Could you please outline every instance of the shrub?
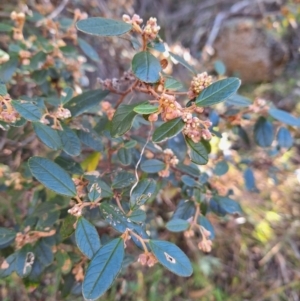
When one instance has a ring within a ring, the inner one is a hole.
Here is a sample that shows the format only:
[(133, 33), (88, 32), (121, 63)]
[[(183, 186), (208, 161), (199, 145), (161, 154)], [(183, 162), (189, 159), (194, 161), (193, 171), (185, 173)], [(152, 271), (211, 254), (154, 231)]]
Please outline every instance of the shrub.
[[(124, 14), (123, 21), (101, 18), (88, 18), (76, 9), (73, 19), (63, 19), (59, 22), (41, 19), (38, 14), (26, 18), (23, 13), (12, 12), (11, 18), (15, 23), (0, 23), (0, 30), (10, 38), (7, 50), (0, 53), (0, 127), (17, 146), (21, 160), (18, 171), (4, 162), (1, 166), (1, 189), (12, 201), (14, 208), (18, 208), (17, 202), (25, 203), (23, 211), (3, 208), (7, 227), (0, 228), (0, 246), (6, 258), (1, 264), (0, 277), (6, 277), (14, 272), (32, 282), (38, 282), (45, 272), (56, 273), (63, 288), (62, 295), (66, 296), (77, 285), (81, 285), (84, 299), (94, 300), (103, 295), (115, 280), (129, 253), (142, 265), (150, 267), (158, 263), (179, 276), (188, 277), (192, 275), (192, 266), (188, 257), (175, 243), (160, 239), (156, 210), (164, 193), (174, 195), (175, 210), (172, 216), (163, 216), (166, 228), (173, 232), (184, 232), (184, 237), (195, 240), (200, 250), (210, 253), (215, 233), (208, 215), (243, 214), (242, 209), (232, 192), (217, 181), (231, 168), (243, 169), (246, 189), (257, 192), (252, 165), (253, 152), (237, 160), (226, 154), (226, 148), (220, 149), (218, 142), (224, 133), (244, 143), (248, 149), (255, 149), (252, 140), (270, 156), (277, 156), (294, 145), (290, 129), (300, 126), (300, 121), (285, 111), (279, 110), (263, 100), (257, 99), (253, 102), (237, 93), (241, 81), (235, 77), (224, 78), (222, 74), (210, 76), (205, 72), (199, 73), (186, 60), (174, 53), (168, 51), (158, 33), (160, 29), (155, 18), (150, 18), (146, 23), (137, 15), (130, 17)], [(123, 73), (119, 78), (101, 80), (101, 89), (81, 91), (86, 82), (85, 72), (91, 67), (78, 54), (78, 46), (90, 62), (98, 62), (100, 58), (96, 50), (83, 39), (77, 37), (75, 23), (78, 30), (91, 35), (102, 37), (127, 36), (133, 53), (130, 70)], [(189, 71), (189, 84), (177, 80), (168, 73), (168, 67), (176, 61)], [(41, 27), (32, 26), (37, 21)], [(269, 169), (275, 169), (271, 161)], [(13, 211), (14, 217), (7, 218)]]

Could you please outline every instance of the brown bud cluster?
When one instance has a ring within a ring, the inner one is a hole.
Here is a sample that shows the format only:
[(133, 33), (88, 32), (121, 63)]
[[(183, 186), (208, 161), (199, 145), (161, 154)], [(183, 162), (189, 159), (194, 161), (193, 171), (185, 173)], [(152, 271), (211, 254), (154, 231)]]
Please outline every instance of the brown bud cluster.
[(68, 210), (68, 213), (74, 216), (79, 217), (82, 215), (82, 211), (83, 207), (81, 204), (75, 204), (73, 207)]
[(13, 28), (13, 39), (18, 40), (24, 40), (23, 31), (23, 29), (25, 21), (25, 14), (21, 12), (22, 13), (17, 13), (14, 11), (13, 11), (10, 16), (12, 20), (13, 20), (15, 24), (15, 28)]
[(212, 83), (212, 77), (210, 76), (208, 76), (207, 72), (204, 72), (200, 74), (196, 74), (198, 75), (192, 78), (194, 79), (191, 81), (191, 83), (188, 94), (189, 98), (192, 99), (199, 95), (199, 93), (207, 87)]
[(135, 13), (131, 19), (130, 16), (126, 14), (125, 13), (122, 17), (123, 21), (130, 24), (134, 24), (134, 23), (138, 25), (142, 24), (143, 23), (143, 19), (141, 19), (139, 15), (136, 14)]
[(155, 265), (158, 261), (155, 256), (151, 253), (143, 253), (142, 255), (141, 253), (138, 259), (138, 263), (139, 261), (143, 266), (148, 265), (146, 266), (151, 267)]
[(80, 197), (84, 197), (86, 194), (86, 187), (88, 184), (88, 182), (78, 178), (77, 178), (73, 179), (73, 180), (76, 187), (77, 195)]
[(182, 116), (182, 108), (180, 104), (176, 101), (174, 96), (166, 95), (167, 94), (162, 94), (162, 96), (159, 100), (159, 111), (161, 112), (161, 116), (162, 120), (167, 121), (177, 118)]
[(64, 108), (61, 106), (59, 106), (56, 112), (53, 113), (53, 116), (60, 119), (66, 119), (71, 117), (71, 113), (68, 109)]
[(115, 110), (112, 106), (108, 101), (105, 101), (101, 102), (101, 104), (102, 112), (106, 113), (109, 120), (112, 120), (113, 116), (114, 116)]
[(0, 120), (5, 122), (8, 123), (15, 123), (19, 118), (20, 120), (20, 116), (11, 104), (11, 98), (8, 94), (4, 96), (0, 96)]
[(198, 248), (203, 251), (206, 252), (210, 252), (212, 249), (212, 242), (209, 238), (211, 234), (210, 231), (209, 231), (202, 226), (200, 226), (200, 231), (202, 235), (202, 239), (198, 244)]
[(179, 162), (179, 161), (171, 149), (165, 149), (163, 153), (164, 153), (164, 161), (166, 165), (166, 168), (158, 173), (159, 176), (164, 177), (168, 177), (170, 174), (170, 170), (169, 172), (170, 166), (176, 166)]
[(157, 19), (152, 17), (147, 21), (147, 23), (145, 27), (144, 26), (143, 35), (149, 40), (154, 40), (157, 36), (158, 33), (160, 29), (160, 26), (157, 25)]
[(193, 142), (197, 143), (200, 142), (201, 138), (205, 139), (206, 140), (210, 140), (212, 137), (211, 133), (208, 128), (211, 126), (211, 122), (207, 120), (206, 121), (202, 121), (197, 117), (192, 117), (194, 116), (190, 113), (184, 113), (182, 117), (183, 121), (185, 122), (185, 126), (183, 130), (183, 134), (190, 138)]
[(22, 65), (29, 65), (30, 63), (31, 54), (30, 52), (25, 50), (21, 50), (19, 53), (19, 56), (21, 60)]

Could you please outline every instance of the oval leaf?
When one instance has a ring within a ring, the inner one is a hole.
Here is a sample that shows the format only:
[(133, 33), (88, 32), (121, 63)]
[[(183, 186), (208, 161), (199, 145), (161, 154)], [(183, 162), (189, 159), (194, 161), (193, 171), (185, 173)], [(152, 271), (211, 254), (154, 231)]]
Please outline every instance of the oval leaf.
[(29, 159), (28, 164), (32, 174), (35, 178), (45, 186), (50, 189), (56, 192), (56, 193), (72, 197), (76, 195), (76, 188), (72, 180), (66, 171), (62, 169), (59, 165), (45, 158), (39, 157), (33, 157)]
[(144, 114), (146, 115), (154, 113), (158, 111), (158, 106), (154, 106), (148, 103), (143, 103), (139, 105), (135, 107), (134, 106), (134, 111), (139, 114)]
[(155, 159), (149, 159), (151, 160), (147, 160), (143, 162), (142, 161), (141, 167), (142, 171), (149, 173), (156, 173), (164, 169), (165, 169), (166, 166), (165, 163), (159, 160)]
[(257, 121), (254, 127), (254, 132), (255, 140), (258, 145), (262, 147), (267, 147), (271, 145), (274, 138), (274, 136), (273, 125), (263, 117), (260, 117)]
[(54, 150), (58, 150), (62, 148), (62, 142), (57, 130), (55, 130), (48, 126), (39, 122), (32, 122), (33, 127), (35, 132), (37, 136), (41, 141), (43, 143), (50, 148)]
[(72, 156), (76, 156), (80, 155), (81, 151), (81, 145), (80, 141), (78, 137), (74, 131), (68, 127), (64, 125), (62, 125), (63, 129), (62, 131), (58, 131), (61, 141), (63, 150), (69, 155)]
[(135, 188), (133, 190), (130, 199), (130, 204), (131, 208), (142, 206), (148, 199), (152, 197), (156, 189), (156, 182), (152, 179), (144, 179), (140, 181), (139, 181)]
[(94, 225), (92, 225), (89, 221), (82, 217), (80, 217), (77, 222), (76, 227), (75, 236), (77, 245), (81, 252), (90, 259), (94, 256), (101, 246), (100, 242), (99, 235)]
[(270, 116), (271, 116), (279, 121), (280, 121), (288, 125), (300, 127), (300, 120), (295, 117), (287, 112), (279, 109), (274, 108), (270, 108), (269, 111)]
[(169, 221), (166, 225), (166, 227), (169, 231), (174, 232), (181, 232), (187, 230), (189, 228), (190, 224), (188, 221), (181, 219), (177, 219), (177, 218)]
[(281, 127), (278, 131), (277, 136), (277, 140), (280, 147), (289, 149), (290, 148), (293, 146), (293, 139), (289, 130), (283, 127)]
[(124, 148), (120, 148), (117, 153), (118, 158), (122, 165), (127, 166), (131, 164), (132, 160), (132, 154), (131, 149)]
[(121, 136), (131, 129), (131, 127), (134, 119), (137, 114), (137, 113), (133, 111), (133, 110), (136, 105), (129, 105), (121, 104), (116, 111), (113, 117), (112, 121), (111, 134), (113, 137), (117, 137)]
[(77, 29), (85, 33), (93, 35), (102, 36), (116, 36), (121, 35), (131, 30), (132, 26), (131, 24), (126, 23), (122, 21), (117, 21), (115, 20), (98, 17), (92, 17), (94, 18), (90, 18), (78, 21), (76, 25)]
[(188, 63), (187, 63), (185, 59), (184, 59), (178, 55), (174, 53), (170, 52), (169, 53), (171, 57), (172, 57), (182, 65), (190, 71), (195, 74), (196, 73), (194, 68)]
[(208, 154), (207, 150), (203, 144), (201, 142), (197, 143), (193, 142), (190, 138), (186, 138), (187, 145), (189, 146), (189, 154), (191, 161), (195, 163), (200, 165), (204, 165), (207, 164), (208, 160)]
[(149, 240), (149, 245), (153, 253), (159, 262), (165, 267), (174, 273), (180, 276), (184, 277), (188, 277), (192, 275), (193, 271), (190, 261), (183, 251), (175, 245), (171, 243), (166, 241), (154, 240)]
[(27, 102), (22, 103), (17, 101), (12, 101), (12, 104), (13, 106), (19, 114), (27, 120), (32, 121), (38, 121), (41, 119), (42, 115), (40, 109), (35, 105), (33, 103)]
[(241, 83), (241, 82), (238, 78), (232, 77), (228, 77), (230, 78), (220, 80), (212, 84), (203, 90), (197, 98), (196, 101), (196, 105), (199, 106), (210, 106), (221, 102), (224, 101), (237, 91)]
[(152, 141), (156, 143), (161, 142), (176, 135), (184, 128), (185, 124), (183, 120), (182, 120), (181, 117), (174, 119), (164, 123), (155, 130), (153, 134)]
[(84, 298), (88, 300), (93, 300), (97, 299), (105, 293), (112, 284), (121, 269), (124, 256), (124, 242), (122, 238), (118, 238), (113, 240), (107, 244), (101, 247), (95, 255), (90, 263), (88, 268), (83, 282), (82, 291)]
[(0, 249), (6, 248), (8, 246), (15, 240), (16, 232), (12, 230), (0, 227)]
[(155, 83), (159, 80), (160, 76), (160, 72), (162, 71), (160, 63), (158, 59), (148, 51), (143, 51), (138, 53), (133, 57), (132, 64), (132, 70), (136, 77), (140, 80), (147, 83)]
[(98, 54), (94, 48), (84, 40), (80, 38), (78, 38), (78, 44), (81, 49), (87, 57), (88, 57), (92, 60), (99, 63), (100, 59), (98, 55)]

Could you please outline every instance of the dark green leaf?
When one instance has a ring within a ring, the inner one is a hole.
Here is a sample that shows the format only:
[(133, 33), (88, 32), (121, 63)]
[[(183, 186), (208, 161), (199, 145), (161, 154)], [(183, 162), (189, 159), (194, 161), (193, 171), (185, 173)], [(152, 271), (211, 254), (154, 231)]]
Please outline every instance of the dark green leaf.
[(46, 59), (47, 55), (45, 52), (41, 51), (40, 51), (35, 54), (35, 55), (31, 57), (30, 62), (30, 66), (29, 64), (30, 69), (35, 70), (39, 68), (43, 64)]
[(69, 101), (65, 107), (66, 108), (70, 110), (72, 117), (75, 117), (87, 111), (100, 103), (100, 101), (104, 99), (109, 93), (109, 91), (108, 90), (104, 90), (98, 89), (100, 90), (92, 90), (84, 92), (81, 94), (73, 98)]
[(255, 178), (252, 169), (248, 168), (244, 171), (243, 177), (244, 175), (245, 185), (247, 190), (250, 191), (257, 191), (256, 185), (255, 182)]
[(208, 160), (208, 154), (207, 150), (203, 144), (201, 142), (197, 143), (193, 142), (190, 138), (186, 137), (186, 141), (188, 146), (189, 146), (189, 154), (191, 161), (195, 163), (200, 165), (204, 165), (207, 164)]
[(98, 183), (96, 182), (92, 184), (89, 184), (88, 191), (88, 197), (91, 202), (94, 202), (100, 199), (101, 198), (101, 194), (102, 190)]
[(197, 165), (193, 163), (189, 164), (191, 165), (187, 165), (180, 163), (176, 165), (176, 167), (183, 172), (190, 175), (190, 176), (197, 177), (200, 175), (200, 171), (198, 165)]
[(101, 139), (101, 137), (97, 135), (97, 133), (93, 130), (85, 131), (81, 130), (77, 132), (78, 134), (78, 136), (82, 143), (83, 143), (94, 150), (95, 150), (99, 152), (103, 151), (102, 137)]
[(128, 131), (129, 131), (132, 126), (133, 121), (137, 113), (133, 111), (136, 105), (129, 105), (121, 104), (117, 109), (113, 117), (112, 121), (111, 134), (113, 137), (117, 137), (121, 136), (127, 132)]
[(180, 219), (187, 220), (194, 216), (195, 210), (195, 206), (193, 201), (185, 200), (181, 200), (178, 204), (176, 210), (173, 215), (172, 219)]
[(132, 70), (135, 76), (140, 80), (147, 83), (155, 83), (159, 80), (160, 76), (160, 72), (162, 71), (160, 63), (158, 59), (148, 51), (143, 51), (138, 53), (133, 57), (132, 64)]
[(219, 161), (216, 165), (214, 169), (214, 174), (218, 176), (221, 176), (227, 173), (229, 169), (228, 163), (227, 162), (223, 160), (224, 161)]
[(35, 84), (41, 85), (47, 81), (47, 77), (49, 76), (49, 73), (47, 69), (44, 69), (40, 70), (35, 70), (31, 75), (32, 79), (37, 83)]
[(10, 60), (1, 65), (0, 66), (0, 79), (5, 83), (9, 82), (13, 76), (17, 69), (18, 63), (18, 56), (11, 56)]
[(129, 217), (131, 221), (132, 221), (136, 223), (141, 223), (145, 221), (146, 219), (146, 214), (144, 210), (138, 209), (133, 211), (132, 212)]
[(247, 98), (238, 94), (233, 94), (226, 100), (226, 104), (229, 105), (241, 107), (249, 107), (247, 106), (251, 105), (251, 101)]
[(7, 90), (6, 85), (0, 81), (0, 96), (3, 96), (7, 94), (8, 93)]
[(135, 181), (135, 177), (132, 173), (125, 171), (120, 171), (122, 172), (118, 172), (113, 181), (112, 186), (115, 189), (121, 189), (130, 186)]
[(198, 185), (196, 181), (191, 177), (187, 175), (183, 175), (181, 178), (182, 182), (189, 187), (197, 187)]
[(52, 149), (57, 150), (62, 148), (62, 142), (57, 130), (55, 130), (48, 126), (39, 122), (32, 122), (33, 127), (36, 134), (39, 139), (47, 146)]
[(99, 179), (99, 175), (96, 176), (88, 174), (85, 174), (84, 177), (90, 182), (88, 186), (88, 190), (90, 190), (92, 185), (95, 183), (97, 183), (97, 187), (98, 185), (101, 189), (101, 197), (104, 198), (109, 198), (113, 196), (113, 193), (110, 187), (103, 181)]
[(71, 215), (67, 215), (67, 216), (68, 217), (64, 218), (63, 223), (60, 229), (60, 233), (62, 240), (66, 239), (67, 238), (72, 235), (72, 233), (75, 231), (74, 226), (75, 222), (76, 224), (77, 218), (75, 216)]
[(0, 32), (9, 32), (13, 30), (13, 26), (6, 24), (1, 22), (0, 25)]
[(117, 153), (118, 158), (122, 165), (123, 165), (127, 166), (131, 164), (132, 160), (132, 153), (131, 149), (124, 148), (120, 148)]
[(158, 111), (158, 106), (154, 106), (148, 103), (144, 103), (140, 104), (133, 109), (136, 113), (146, 115), (154, 113)]
[(238, 78), (232, 77), (228, 77), (230, 78), (223, 79), (216, 82), (212, 84), (203, 90), (197, 98), (196, 101), (196, 105), (199, 106), (210, 106), (218, 103), (224, 101), (237, 91), (241, 83), (241, 82)]
[(181, 83), (175, 79), (170, 77), (166, 78), (164, 85), (166, 87), (164, 88), (168, 90), (172, 90), (176, 91), (182, 89), (183, 87), (182, 83)]
[(130, 199), (130, 207), (133, 208), (141, 206), (150, 198), (152, 197), (156, 190), (156, 182), (152, 179), (143, 179), (142, 181), (141, 179), (133, 190)]
[(92, 60), (99, 63), (100, 59), (98, 55), (98, 54), (94, 48), (84, 40), (80, 38), (78, 38), (78, 42), (79, 46), (86, 56), (90, 58)]
[(194, 67), (193, 67), (184, 59), (178, 55), (174, 53), (170, 52), (169, 53), (171, 56), (172, 57), (182, 65), (190, 71), (195, 74), (196, 73)]
[(293, 146), (293, 139), (289, 130), (283, 127), (281, 127), (278, 131), (277, 136), (277, 140), (280, 147), (289, 149), (290, 148)]
[(79, 156), (81, 152), (81, 144), (79, 139), (75, 132), (67, 126), (66, 125), (62, 125), (63, 130), (62, 131), (58, 131), (58, 133), (60, 137), (62, 145), (62, 150), (63, 148), (64, 152), (71, 156)]
[(68, 87), (66, 87), (65, 89), (64, 87), (64, 91), (63, 89), (62, 95), (60, 99), (61, 104), (65, 104), (69, 102), (72, 98), (73, 96), (73, 92), (72, 88)]
[(54, 257), (53, 250), (52, 252), (51, 246), (50, 246), (43, 240), (39, 240), (35, 247), (34, 252), (35, 255), (37, 260), (41, 263), (43, 267), (49, 266), (53, 261)]
[(85, 33), (93, 35), (102, 36), (116, 36), (124, 34), (132, 29), (132, 25), (124, 22), (122, 21), (117, 21), (115, 20), (98, 17), (92, 17), (94, 18), (90, 18), (78, 21), (76, 25), (77, 29)]
[(35, 256), (33, 252), (33, 247), (32, 249), (31, 245), (28, 244), (24, 246), (18, 251), (16, 260), (15, 264), (15, 268), (18, 275), (23, 278), (29, 275), (32, 269), (32, 266), (34, 262), (35, 258)]
[(180, 276), (184, 277), (188, 277), (192, 275), (193, 269), (189, 259), (183, 252), (182, 250), (172, 243), (166, 241), (154, 240), (149, 240), (149, 244), (152, 251), (155, 256), (160, 263), (165, 267), (174, 273)]
[(73, 181), (67, 173), (60, 166), (53, 162), (45, 158), (39, 157), (33, 157), (29, 159), (28, 164), (32, 174), (35, 178), (48, 188), (56, 192), (56, 193), (72, 197), (76, 195), (76, 188)]
[(201, 216), (198, 217), (197, 221), (199, 225), (200, 225), (210, 232), (210, 234), (209, 239), (212, 240), (215, 238), (215, 234), (214, 229), (212, 225), (209, 220), (205, 217), (201, 215)]
[(181, 219), (179, 219), (175, 218), (177, 219), (171, 219), (166, 225), (166, 227), (169, 231), (174, 232), (181, 232), (187, 230), (189, 228), (190, 224), (188, 221)]
[(165, 163), (159, 160), (155, 159), (148, 159), (150, 160), (146, 160), (141, 163), (141, 170), (147, 173), (156, 173), (166, 168), (166, 167)]
[(0, 269), (0, 278), (4, 278), (12, 274), (15, 270), (15, 266), (17, 255), (17, 253), (14, 253), (10, 255), (10, 256), (6, 258), (4, 262), (2, 262)]
[(59, 156), (55, 158), (54, 162), (56, 163), (65, 170), (72, 175), (72, 174), (81, 175), (83, 174), (83, 171), (80, 164), (69, 157), (61, 156)]
[(21, 102), (13, 100), (11, 103), (18, 113), (27, 120), (32, 121), (38, 121), (40, 120), (42, 116), (41, 111), (39, 108), (39, 107), (32, 103), (28, 102)]
[(98, 252), (95, 255), (90, 263), (85, 276), (82, 288), (83, 297), (87, 300), (95, 300), (102, 296), (112, 284), (117, 276), (121, 269), (124, 256), (124, 241), (120, 238), (116, 238), (100, 248)]
[(161, 142), (176, 135), (184, 128), (185, 124), (181, 117), (174, 119), (164, 123), (155, 130), (153, 134), (152, 141), (156, 143)]
[(89, 221), (82, 217), (80, 217), (77, 222), (76, 227), (75, 236), (77, 245), (81, 252), (90, 259), (94, 256), (101, 246), (99, 235), (94, 225), (92, 225)]
[(8, 229), (6, 228), (2, 228), (1, 226), (0, 231), (0, 249), (2, 249), (8, 246), (15, 240), (16, 232), (13, 230)]
[(260, 117), (257, 121), (254, 127), (254, 132), (255, 140), (258, 145), (262, 147), (267, 147), (271, 145), (274, 138), (274, 134), (273, 125), (263, 117)]
[(279, 121), (291, 126), (295, 126), (300, 127), (300, 119), (298, 119), (292, 115), (285, 111), (279, 109), (273, 108), (272, 107), (269, 111), (270, 116), (271, 116)]
[(226, 213), (231, 214), (242, 214), (242, 210), (239, 204), (235, 201), (227, 197), (224, 197), (218, 196), (213, 199), (211, 199), (209, 205), (212, 210), (213, 211), (217, 214), (221, 215), (225, 215)]

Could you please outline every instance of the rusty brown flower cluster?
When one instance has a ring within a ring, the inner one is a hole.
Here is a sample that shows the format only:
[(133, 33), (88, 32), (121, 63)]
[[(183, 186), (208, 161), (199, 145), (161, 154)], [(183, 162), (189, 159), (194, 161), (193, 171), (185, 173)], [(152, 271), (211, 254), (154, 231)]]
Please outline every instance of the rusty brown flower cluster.
[(164, 161), (166, 166), (165, 169), (159, 172), (158, 171), (159, 176), (164, 177), (168, 177), (170, 174), (170, 166), (175, 167), (179, 162), (179, 161), (171, 149), (165, 149), (163, 153), (164, 155)]
[(149, 252), (145, 252), (145, 253), (140, 254), (138, 259), (138, 262), (142, 263), (141, 264), (141, 265), (151, 267), (155, 265), (158, 261), (154, 255), (155, 254), (153, 254)]
[(12, 100), (9, 94), (4, 95), (6, 96), (1, 96), (0, 94), (0, 120), (5, 122), (8, 123), (14, 123), (18, 120), (20, 119), (20, 115), (18, 113), (14, 108), (11, 103)]
[(212, 77), (207, 74), (207, 72), (202, 72), (204, 73), (197, 74), (197, 76), (193, 77), (189, 90), (188, 95), (189, 98), (192, 99), (198, 96), (200, 92), (204, 90), (206, 88), (211, 84), (212, 84)]

